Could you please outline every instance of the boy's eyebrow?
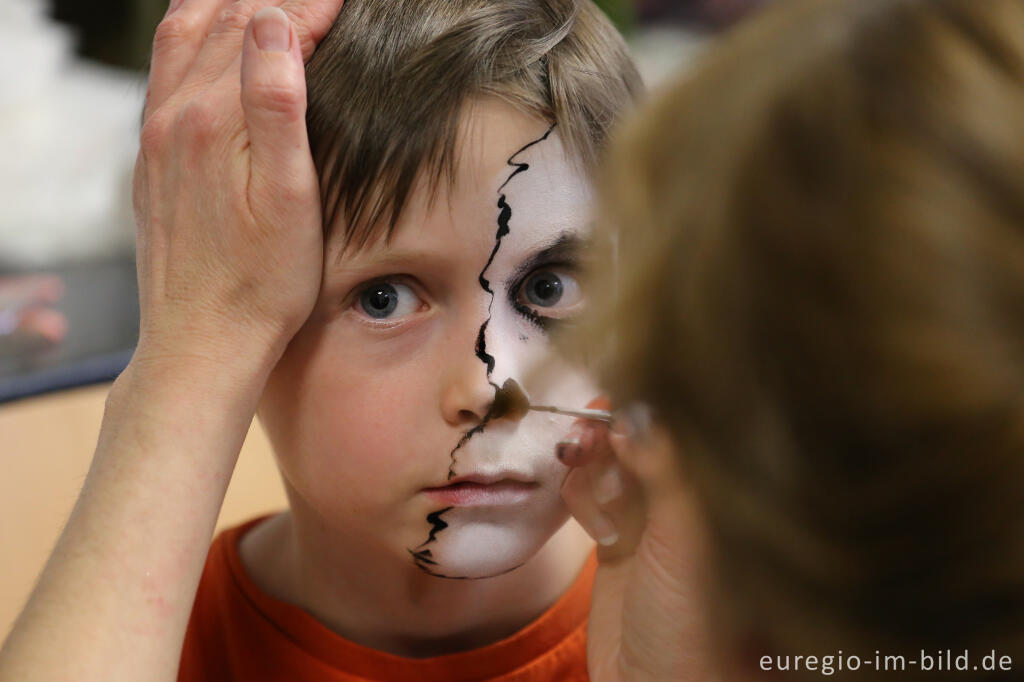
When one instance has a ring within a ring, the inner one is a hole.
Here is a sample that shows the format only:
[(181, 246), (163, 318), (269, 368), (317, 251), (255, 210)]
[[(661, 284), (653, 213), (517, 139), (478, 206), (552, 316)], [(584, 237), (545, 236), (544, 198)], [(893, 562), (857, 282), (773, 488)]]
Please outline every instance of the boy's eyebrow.
[[(451, 267), (451, 258), (449, 254), (426, 249), (389, 248), (368, 256), (356, 264), (342, 264), (339, 257), (334, 259), (333, 269), (343, 269), (354, 276), (358, 276), (363, 272), (380, 270), (414, 263), (420, 266), (439, 268)], [(508, 280), (513, 281), (524, 276), (534, 269), (543, 265), (558, 262), (576, 262), (585, 244), (585, 240), (580, 233), (567, 231), (562, 233), (533, 253), (514, 270)]]
[(509, 277), (509, 281), (517, 281), (525, 276), (538, 267), (548, 264), (557, 263), (571, 263), (577, 261), (585, 243), (583, 237), (578, 232), (563, 232), (551, 242), (534, 253), (521, 263)]
[(343, 264), (341, 255), (335, 258), (332, 269), (342, 269), (352, 272), (375, 270), (412, 263), (428, 266), (446, 267), (450, 265), (451, 257), (444, 252), (420, 249), (388, 248), (359, 260), (358, 264)]

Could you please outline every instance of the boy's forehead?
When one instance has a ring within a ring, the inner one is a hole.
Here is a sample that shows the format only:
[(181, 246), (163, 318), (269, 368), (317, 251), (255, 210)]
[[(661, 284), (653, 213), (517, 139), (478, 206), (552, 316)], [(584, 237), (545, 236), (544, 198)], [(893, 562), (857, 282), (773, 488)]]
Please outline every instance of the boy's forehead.
[(496, 98), (484, 98), (471, 101), (462, 117), (458, 142), (458, 180), (472, 189), (495, 192), (515, 168), (510, 163), (527, 163), (539, 170), (542, 165), (548, 172), (565, 166), (565, 151), (558, 133), (547, 120), (528, 114)]
[[(418, 250), (443, 249), (454, 240), (478, 240), (485, 245), (494, 244), (499, 195), (504, 195), (513, 213), (509, 240), (529, 249), (531, 243), (544, 244), (559, 235), (583, 231), (589, 223), (592, 189), (589, 179), (567, 155), (557, 129), (542, 119), (527, 114), (493, 97), (469, 103), (461, 122), (454, 181), (451, 185), (443, 178), (433, 193), (428, 192), (425, 181), (417, 183), (390, 240), (375, 239), (357, 251), (349, 248), (344, 255), (362, 260), (389, 260), (389, 255)], [(340, 256), (344, 246), (335, 229), (331, 250)]]

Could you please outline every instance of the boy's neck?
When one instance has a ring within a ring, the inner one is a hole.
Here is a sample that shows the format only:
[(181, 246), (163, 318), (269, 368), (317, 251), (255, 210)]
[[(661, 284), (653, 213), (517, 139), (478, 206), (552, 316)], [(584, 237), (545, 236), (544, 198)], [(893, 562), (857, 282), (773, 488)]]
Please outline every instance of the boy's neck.
[(411, 565), (397, 564), (392, 558), (376, 560), (347, 541), (320, 536), (317, 524), (301, 522), (302, 514), (289, 511), (263, 522), (243, 536), (239, 549), (243, 566), (254, 583), (268, 594), (304, 609), (331, 630), (358, 644), (404, 657), (419, 658), (443, 655), (483, 647), (513, 634), (537, 618), (563, 595), (577, 578), (594, 545), (575, 522), (570, 521), (525, 565), (501, 577), (479, 580), (445, 580), (422, 573)]

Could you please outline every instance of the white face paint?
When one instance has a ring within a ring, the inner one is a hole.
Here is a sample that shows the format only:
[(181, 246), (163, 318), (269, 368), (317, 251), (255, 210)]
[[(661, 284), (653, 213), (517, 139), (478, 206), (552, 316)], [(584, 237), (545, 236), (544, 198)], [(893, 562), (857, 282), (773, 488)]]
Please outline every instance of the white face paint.
[[(545, 413), (494, 419), (481, 426), (498, 387), (511, 377), (522, 385), (529, 369), (550, 351), (547, 328), (579, 311), (584, 301), (577, 285), (576, 250), (589, 221), (591, 187), (566, 156), (557, 130), (500, 102), (489, 101), (477, 107), (465, 137), (455, 187), (432, 202), (419, 189), (391, 241), (339, 256), (337, 247), (328, 250), (321, 302), (272, 375), (259, 413), (277, 452), (296, 522), (314, 524), (351, 553), (393, 558), (431, 574), (454, 578), (482, 578), (507, 572), (527, 562), (569, 518), (559, 496), (566, 469), (555, 457), (555, 445), (571, 427), (571, 419)], [(599, 394), (588, 378), (563, 367), (529, 398), (534, 402), (581, 408)], [(495, 237), (507, 217), (507, 234)]]
[[(557, 130), (551, 127), (543, 136), (531, 141), (507, 161), (507, 171), (496, 179), (496, 250), (481, 274), (494, 295), (476, 351), (482, 363), (494, 362), (489, 379), (495, 388), (511, 378), (521, 383), (528, 371), (547, 355), (550, 329), (560, 320), (577, 313), (583, 303), (574, 254), (589, 216), (591, 192), (567, 158)], [(554, 443), (566, 433), (566, 418), (531, 411), (518, 422), (499, 420), (488, 423), (453, 452), (452, 479), (487, 480), (501, 475), (536, 486), (522, 494), (522, 502), (511, 504), (459, 504), (457, 492), (451, 509), (440, 516), (449, 526), (428, 545), (434, 564), (423, 565), (431, 573), (442, 567), (447, 574), (468, 577), (496, 575), (515, 568), (535, 553), (568, 517), (556, 492), (566, 471), (552, 455)], [(581, 407), (597, 394), (590, 380), (565, 368), (561, 380), (530, 397), (534, 403)]]

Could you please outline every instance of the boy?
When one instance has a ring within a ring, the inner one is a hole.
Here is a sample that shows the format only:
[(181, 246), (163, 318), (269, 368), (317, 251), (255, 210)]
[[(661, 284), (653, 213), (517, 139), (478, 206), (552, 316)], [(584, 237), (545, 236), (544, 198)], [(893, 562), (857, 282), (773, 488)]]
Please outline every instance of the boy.
[[(181, 679), (253, 679), (268, 668), (288, 667), (293, 679), (518, 679), (513, 671), (532, 663), (532, 679), (583, 679), (582, 635), (592, 542), (569, 518), (558, 493), (566, 470), (552, 454), (571, 422), (556, 416), (487, 417), (498, 386), (522, 374), (547, 348), (549, 331), (583, 305), (574, 269), (591, 199), (586, 173), (609, 124), (637, 92), (637, 78), (618, 35), (590, 3), (349, 0), (307, 67), (310, 140), (325, 199), (326, 253), (320, 296), (310, 316), (270, 376), (258, 410), (282, 471), (291, 509), (271, 519), (229, 532), (216, 543), (199, 592), (184, 651)], [(569, 371), (532, 397), (547, 404), (582, 406), (599, 393), (586, 378)], [(517, 652), (493, 642), (518, 634)], [(547, 611), (547, 621), (522, 629)]]
[[(295, 146), (294, 90), (266, 78), (280, 58), (300, 59), (300, 34), (266, 34), (271, 17), (262, 12), (242, 46), (240, 94), (230, 27), (238, 24), (238, 4), (209, 9), (196, 0), (178, 1), (158, 34), (136, 186), (142, 319), (139, 351), (112, 391), (94, 465), (65, 532), (9, 644), (14, 654), (0, 661), (0, 677), (41, 670), (41, 653), (54, 636), (66, 643), (69, 664), (58, 673), (78, 679), (151, 679), (179, 663), (172, 651), (198, 579), (197, 551), (214, 520), (243, 430), (256, 406), (278, 458), (290, 503), (289, 512), (227, 532), (215, 542), (198, 588), (180, 662), (179, 680), (586, 679), (583, 626), (587, 611), (592, 543), (568, 518), (558, 494), (565, 470), (552, 455), (569, 425), (562, 417), (489, 414), (498, 387), (522, 374), (547, 348), (549, 331), (583, 305), (573, 270), (590, 200), (588, 172), (610, 124), (635, 95), (639, 83), (620, 38), (589, 1), (349, 0), (309, 66), (309, 138), (324, 204), (323, 242), (313, 236), (305, 159)], [(546, 387), (526, 386), (537, 402), (582, 406), (598, 393), (585, 377), (565, 369)], [(190, 21), (214, 23), (198, 54), (173, 40)], [(293, 14), (315, 15), (327, 3), (286, 4)], [(227, 136), (240, 95), (246, 126)], [(234, 172), (246, 189), (239, 198), (223, 190)], [(70, 604), (72, 616), (54, 625), (53, 604)], [(251, 172), (238, 174), (230, 163), (251, 153)]]
[[(483, 662), (479, 650), (444, 661), (396, 661), (380, 651), (412, 659), (454, 654), (508, 637), (536, 619), (573, 586), (591, 550), (590, 540), (568, 519), (558, 493), (565, 470), (551, 454), (569, 424), (560, 417), (485, 420), (497, 386), (521, 374), (547, 346), (547, 331), (583, 303), (574, 275), (575, 247), (582, 237), (590, 199), (585, 171), (610, 122), (636, 92), (636, 77), (618, 37), (590, 4), (546, 3), (350, 0), (307, 67), (311, 147), (321, 175), (328, 237), (321, 295), (311, 315), (268, 380), (259, 411), (282, 470), (291, 510), (246, 531), (227, 534), (239, 547), (218, 546), (204, 576), (185, 649), (181, 679), (250, 679), (260, 667), (295, 657), (262, 633), (252, 640), (222, 623), (226, 613), (246, 618), (233, 602), (262, 593), (299, 607), (345, 639), (346, 654), (308, 667), (310, 677), (325, 678), (336, 671), (388, 679), (480, 679), (508, 674), (528, 661), (496, 650)], [(585, 599), (553, 609), (572, 626), (542, 628), (561, 650), (582, 655), (580, 636)], [(589, 382), (568, 372), (549, 390), (534, 397), (548, 403), (581, 406), (597, 394)], [(313, 648), (332, 639), (310, 620), (287, 630), (291, 639)], [(582, 657), (566, 667), (541, 654), (535, 658), (550, 680), (580, 675)], [(229, 578), (233, 566), (253, 580), (241, 592)], [(300, 611), (276, 604), (276, 614), (301, 619)]]

